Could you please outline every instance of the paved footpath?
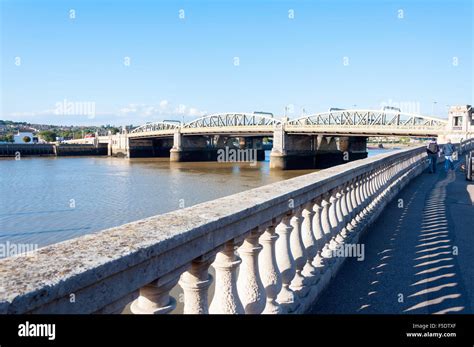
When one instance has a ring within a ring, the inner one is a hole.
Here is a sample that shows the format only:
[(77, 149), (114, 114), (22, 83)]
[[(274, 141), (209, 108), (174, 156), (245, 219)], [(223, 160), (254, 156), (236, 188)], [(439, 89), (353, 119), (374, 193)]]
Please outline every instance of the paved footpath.
[(310, 311), (318, 314), (331, 313), (363, 313), (411, 313), (415, 314), (438, 313), (474, 313), (474, 184), (465, 180), (465, 175), (458, 170), (447, 175), (439, 165), (437, 174), (423, 173), (406, 186), (384, 211), (359, 242), (365, 245), (365, 260), (359, 261), (355, 258), (348, 258), (339, 273)]

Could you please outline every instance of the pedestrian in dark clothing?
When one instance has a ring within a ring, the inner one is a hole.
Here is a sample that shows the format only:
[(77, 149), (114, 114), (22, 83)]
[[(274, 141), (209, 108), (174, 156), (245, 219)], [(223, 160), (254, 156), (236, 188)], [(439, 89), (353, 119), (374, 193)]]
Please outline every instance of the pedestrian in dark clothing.
[(454, 166), (453, 162), (454, 160), (453, 156), (456, 150), (455, 146), (451, 143), (451, 140), (448, 140), (446, 144), (443, 145), (443, 151), (442, 149), (443, 154), (445, 157), (445, 171), (447, 172), (451, 170), (454, 170)]
[(435, 138), (434, 138), (432, 139), (431, 139), (427, 146), (426, 150), (428, 155), (429, 161), (429, 167), (430, 173), (435, 173), (436, 171), (436, 166), (437, 162), (438, 154), (440, 150)]

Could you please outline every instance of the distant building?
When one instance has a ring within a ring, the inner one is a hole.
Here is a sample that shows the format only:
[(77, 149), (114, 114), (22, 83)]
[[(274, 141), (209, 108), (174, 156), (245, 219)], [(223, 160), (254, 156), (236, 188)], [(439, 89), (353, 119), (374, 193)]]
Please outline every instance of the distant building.
[[(18, 134), (14, 135), (14, 143), (17, 144), (32, 144), (38, 141), (36, 137), (35, 138), (32, 132), (18, 132)], [(28, 138), (29, 140), (26, 139)]]

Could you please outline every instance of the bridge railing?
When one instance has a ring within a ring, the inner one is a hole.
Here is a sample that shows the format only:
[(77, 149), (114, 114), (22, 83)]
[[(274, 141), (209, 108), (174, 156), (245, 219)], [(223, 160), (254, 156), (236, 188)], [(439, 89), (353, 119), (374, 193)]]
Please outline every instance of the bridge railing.
[[(337, 251), (356, 244), (361, 234), (399, 190), (426, 167), (426, 155), (424, 146), (383, 154), (254, 189), (165, 214), (156, 216), (49, 246), (28, 254), (0, 260), (0, 313), (100, 313), (121, 312), (127, 303), (133, 302), (129, 309), (134, 313), (168, 313), (174, 309), (176, 302), (169, 292), (178, 283), (183, 288), (184, 313), (282, 313), (305, 312), (336, 273), (344, 258), (336, 256)], [(210, 265), (215, 269), (215, 283), (212, 300), (208, 301), (210, 285), (213, 279), (209, 272)]]

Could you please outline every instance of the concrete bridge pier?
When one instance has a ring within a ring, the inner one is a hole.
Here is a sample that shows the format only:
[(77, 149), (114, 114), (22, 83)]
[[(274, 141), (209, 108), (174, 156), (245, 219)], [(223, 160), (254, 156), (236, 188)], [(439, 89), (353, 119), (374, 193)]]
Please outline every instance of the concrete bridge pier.
[(361, 136), (339, 137), (327, 135), (313, 135), (289, 134), (285, 132), (284, 127), (280, 126), (274, 129), (273, 148), (270, 157), (270, 168), (275, 169), (322, 169), (367, 157), (367, 137)]
[(108, 144), (108, 156), (124, 157), (129, 158), (131, 153), (129, 152), (130, 146), (130, 139), (126, 131), (123, 133), (119, 133), (115, 135), (109, 135)]
[[(366, 158), (368, 156), (367, 147), (367, 137), (363, 136), (353, 136), (349, 137), (339, 137), (339, 151), (341, 151), (343, 155), (343, 162), (350, 161)], [(345, 156), (347, 154), (347, 161)]]
[(155, 157), (169, 157), (173, 142), (172, 138), (152, 138), (150, 139), (130, 139), (129, 144), (129, 157), (132, 158)]
[(173, 145), (170, 151), (170, 161), (177, 162), (210, 161), (215, 160), (212, 148), (212, 144), (213, 140), (208, 136), (202, 135), (192, 135), (184, 136), (178, 129), (174, 134), (173, 141)]
[(173, 141), (173, 145), (170, 151), (170, 161), (174, 162), (195, 161), (202, 161), (206, 158), (207, 150), (210, 146), (211, 140), (204, 136), (199, 135), (197, 136), (183, 136), (178, 129), (174, 134)]
[(259, 136), (253, 137), (240, 137), (239, 139), (240, 149), (243, 150), (250, 150), (255, 151), (256, 159), (258, 161), (264, 161), (265, 159), (265, 151), (263, 147), (263, 137)]
[(273, 145), (272, 150), (270, 156), (270, 169), (280, 169), (284, 170), (288, 168), (287, 161), (288, 155), (286, 142), (288, 141), (288, 137), (287, 133), (283, 130), (283, 125), (279, 124), (275, 126), (273, 136)]
[[(173, 146), (170, 151), (170, 161), (177, 162), (189, 162), (212, 161), (217, 161), (219, 157), (219, 151), (224, 150), (228, 152), (233, 150), (238, 151), (235, 157), (239, 158), (243, 156), (242, 151), (255, 150), (252, 154), (253, 159), (256, 154), (256, 159), (260, 161), (265, 160), (265, 154), (263, 148), (263, 137), (259, 136), (245, 137), (241, 136), (237, 137), (230, 135), (229, 136), (223, 135), (207, 136), (209, 135), (188, 135), (184, 136), (178, 129), (174, 135), (173, 142)], [(244, 157), (249, 159), (249, 156)]]

